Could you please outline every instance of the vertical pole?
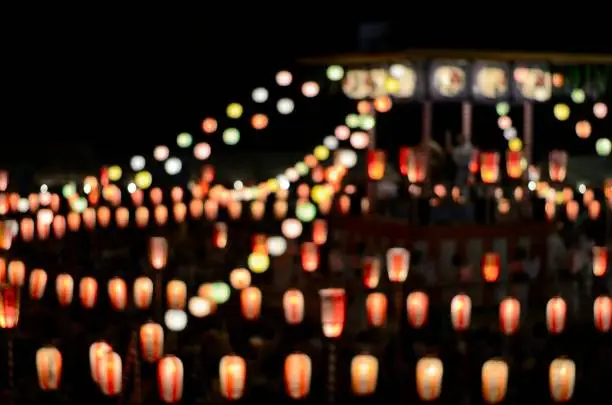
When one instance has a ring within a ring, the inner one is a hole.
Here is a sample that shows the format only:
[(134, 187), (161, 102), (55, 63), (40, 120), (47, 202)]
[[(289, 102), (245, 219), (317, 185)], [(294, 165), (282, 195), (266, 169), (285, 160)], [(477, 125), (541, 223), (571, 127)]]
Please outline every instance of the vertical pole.
[(472, 138), (472, 115), (473, 117), (472, 111), (473, 107), (471, 101), (463, 101), (462, 104), (462, 113), (461, 111), (462, 117), (461, 125), (462, 135), (465, 137), (466, 141), (471, 142)]
[(433, 110), (431, 101), (427, 100), (428, 101), (424, 101), (422, 108), (422, 122), (421, 143), (423, 148), (424, 148), (427, 159), (427, 170), (426, 183), (430, 177), (430, 162), (431, 152), (430, 148), (432, 125), (432, 120)]
[(531, 164), (533, 160), (533, 127), (534, 123), (533, 110), (533, 103), (530, 101), (525, 101), (524, 103), (523, 116), (523, 143), (524, 155), (526, 160), (528, 164)]
[[(369, 213), (375, 213), (376, 207), (377, 207), (376, 200), (377, 196), (376, 189), (376, 181), (370, 181), (367, 172), (367, 162), (366, 165), (366, 175), (368, 180), (367, 187), (367, 195), (370, 205)], [(368, 147), (368, 152), (376, 149), (377, 139), (376, 124), (369, 131), (369, 135), (370, 141)], [(370, 107), (372, 111), (372, 115), (375, 121), (376, 119), (376, 113), (372, 104)]]
[(14, 379), (14, 344), (13, 340), (12, 331), (8, 331), (7, 342), (7, 359), (8, 371), (7, 369), (8, 375), (8, 384), (10, 399), (10, 404), (13, 405), (15, 404)]
[(328, 350), (328, 384), (327, 388), (328, 394), (328, 404), (330, 405), (335, 404), (336, 396), (336, 391), (335, 393), (336, 385), (336, 363), (337, 359), (336, 354), (336, 347), (334, 342), (330, 342)]

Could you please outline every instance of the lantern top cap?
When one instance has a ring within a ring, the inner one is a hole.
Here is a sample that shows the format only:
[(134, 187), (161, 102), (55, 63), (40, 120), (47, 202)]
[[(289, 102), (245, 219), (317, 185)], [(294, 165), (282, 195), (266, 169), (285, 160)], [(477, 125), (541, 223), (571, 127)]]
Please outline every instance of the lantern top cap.
[(325, 288), (327, 289), (323, 289), (319, 290), (319, 293), (320, 297), (344, 296), (345, 294), (345, 289), (341, 288)]

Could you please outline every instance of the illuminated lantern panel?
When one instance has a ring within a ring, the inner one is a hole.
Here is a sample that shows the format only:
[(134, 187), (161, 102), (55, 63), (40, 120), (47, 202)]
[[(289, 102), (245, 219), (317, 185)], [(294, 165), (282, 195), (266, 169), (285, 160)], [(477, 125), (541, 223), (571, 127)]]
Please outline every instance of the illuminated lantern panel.
[(344, 289), (336, 288), (321, 289), (319, 293), (321, 301), (321, 321), (324, 335), (329, 338), (338, 338), (342, 333), (345, 321), (346, 301), (346, 294)]
[(382, 327), (385, 325), (387, 317), (387, 309), (388, 305), (387, 298), (383, 293), (376, 292), (368, 294), (366, 301), (366, 306), (368, 321), (371, 326), (376, 327)]
[(513, 298), (506, 298), (501, 301), (499, 308), (499, 316), (500, 328), (503, 334), (508, 335), (513, 335), (518, 329), (520, 324), (520, 320), (521, 312), (520, 303), (517, 299)]
[(164, 340), (164, 331), (162, 326), (157, 323), (150, 322), (141, 326), (139, 331), (141, 353), (143, 358), (146, 362), (153, 363), (159, 360), (163, 356)]
[(99, 366), (100, 370), (98, 383), (103, 394), (110, 396), (115, 396), (120, 394), (122, 390), (122, 361), (120, 355), (114, 352), (109, 352), (102, 355), (99, 361)]
[(242, 314), (248, 320), (255, 320), (259, 318), (261, 312), (262, 296), (261, 290), (256, 287), (247, 287), (241, 291), (240, 298)]
[(399, 283), (405, 281), (408, 275), (409, 266), (410, 262), (410, 253), (407, 249), (396, 247), (388, 250), (386, 256), (387, 268), (388, 276), (390, 281)]
[(427, 294), (421, 291), (417, 291), (409, 294), (406, 300), (407, 311), (408, 321), (411, 326), (416, 329), (421, 328), (426, 322), (428, 317), (429, 303), (429, 298)]
[(384, 177), (386, 164), (386, 156), (384, 150), (373, 150), (368, 152), (368, 175), (370, 179), (375, 181), (380, 180)]
[(158, 388), (160, 398), (166, 403), (175, 403), (181, 400), (183, 392), (183, 386), (184, 370), (182, 361), (175, 356), (165, 356), (158, 364)]
[(548, 164), (549, 162), (549, 176), (552, 182), (562, 182), (566, 179), (567, 169), (568, 155), (566, 151), (554, 150), (549, 153)]
[(557, 358), (551, 362), (549, 369), (549, 388), (552, 400), (558, 403), (568, 402), (572, 398), (575, 386), (576, 368), (574, 361), (564, 358)]
[(244, 392), (247, 372), (245, 360), (242, 357), (233, 355), (227, 355), (222, 357), (219, 367), (219, 372), (220, 392), (223, 397), (228, 400), (238, 400), (243, 396)]
[(471, 321), (472, 301), (470, 297), (464, 294), (457, 294), (451, 301), (450, 311), (451, 313), (451, 320), (453, 327), (456, 331), (461, 332), (469, 329)]
[(593, 276), (600, 277), (605, 275), (607, 271), (608, 263), (608, 252), (607, 247), (594, 246), (592, 249), (593, 257)]
[(291, 289), (286, 291), (283, 296), (283, 308), (285, 319), (288, 324), (293, 325), (301, 323), (304, 317), (304, 297), (301, 291), (295, 289)]
[(566, 323), (567, 311), (567, 306), (566, 302), (563, 298), (559, 297), (555, 297), (550, 299), (547, 304), (546, 309), (546, 319), (547, 327), (548, 331), (552, 334), (558, 334), (563, 332)]
[(491, 184), (496, 183), (499, 179), (499, 163), (500, 157), (497, 152), (482, 152), (480, 155), (480, 172), (483, 183), (487, 184)]
[(310, 358), (308, 355), (300, 353), (294, 353), (286, 356), (284, 367), (284, 379), (286, 392), (289, 397), (296, 400), (304, 398), (309, 394), (312, 374), (312, 363)]
[(502, 360), (488, 360), (483, 365), (481, 374), (482, 388), (482, 393), (484, 401), (488, 404), (494, 405), (502, 402), (505, 398), (507, 392), (509, 369), (508, 364)]
[(485, 253), (483, 257), (482, 264), (482, 271), (483, 279), (487, 282), (495, 282), (499, 280), (500, 274), (500, 258), (499, 254), (495, 253)]
[(36, 354), (36, 367), (39, 381), (39, 385), (43, 391), (55, 390), (58, 389), (61, 381), (62, 373), (62, 355), (55, 347), (46, 347), (38, 350)]
[(107, 343), (103, 341), (99, 341), (91, 344), (89, 351), (89, 358), (90, 370), (91, 376), (94, 382), (99, 383), (100, 379), (100, 362), (101, 358), (107, 354), (112, 352), (112, 347)]
[(594, 323), (597, 330), (603, 333), (609, 332), (612, 327), (612, 298), (609, 296), (600, 296), (595, 299), (593, 306)]
[(354, 394), (358, 396), (366, 396), (374, 394), (377, 386), (379, 365), (377, 358), (371, 355), (362, 354), (353, 357), (350, 368), (352, 389)]
[(442, 362), (440, 359), (432, 357), (421, 358), (417, 363), (416, 368), (416, 378), (417, 392), (422, 401), (433, 401), (439, 398), (441, 393), (444, 367)]

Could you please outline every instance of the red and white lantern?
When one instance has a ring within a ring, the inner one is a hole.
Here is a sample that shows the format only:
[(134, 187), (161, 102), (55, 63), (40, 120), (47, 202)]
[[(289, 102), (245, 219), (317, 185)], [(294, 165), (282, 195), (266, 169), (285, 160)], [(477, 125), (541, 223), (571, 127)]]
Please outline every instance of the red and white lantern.
[(112, 353), (112, 347), (107, 343), (103, 341), (92, 343), (89, 350), (89, 356), (90, 370), (92, 378), (94, 382), (99, 383), (100, 379), (100, 361), (102, 357), (108, 353)]
[(47, 273), (41, 269), (35, 269), (30, 273), (29, 284), (29, 293), (30, 297), (34, 300), (39, 300), (43, 297), (46, 287), (48, 279)]
[(388, 249), (386, 257), (388, 277), (391, 282), (398, 283), (404, 282), (408, 275), (410, 258), (410, 254), (407, 249), (399, 247)]
[(409, 294), (406, 300), (408, 322), (412, 327), (417, 329), (422, 327), (426, 322), (428, 317), (429, 305), (429, 298), (427, 294), (421, 291), (417, 291)]
[(375, 289), (378, 285), (380, 280), (381, 266), (381, 262), (379, 258), (371, 256), (363, 258), (363, 282), (365, 287), (371, 289)]
[(593, 276), (600, 277), (605, 275), (607, 271), (608, 263), (608, 251), (606, 247), (595, 246), (592, 248), (593, 258)]
[(98, 382), (102, 393), (108, 396), (115, 396), (120, 394), (122, 390), (122, 360), (119, 354), (114, 352), (109, 352), (102, 355), (99, 361), (99, 380)]
[(551, 362), (549, 369), (549, 388), (552, 400), (558, 403), (568, 402), (573, 396), (575, 386), (576, 368), (574, 361), (566, 358), (557, 358)]
[(56, 279), (56, 291), (58, 299), (59, 304), (64, 307), (68, 306), (72, 303), (74, 291), (74, 281), (71, 275), (64, 273), (58, 275)]
[(304, 296), (302, 292), (296, 289), (290, 289), (285, 292), (283, 296), (283, 309), (286, 322), (291, 325), (295, 325), (302, 322), (304, 318), (305, 303)]
[(509, 336), (514, 334), (518, 329), (520, 325), (520, 319), (521, 313), (520, 302), (515, 298), (510, 297), (502, 300), (499, 307), (499, 318), (500, 328), (503, 334)]
[(457, 332), (461, 332), (465, 331), (469, 328), (471, 323), (472, 301), (468, 295), (464, 294), (457, 294), (451, 301), (450, 311), (451, 313), (451, 320), (453, 327)]
[(261, 313), (262, 298), (262, 294), (260, 289), (254, 286), (250, 286), (242, 290), (240, 295), (241, 309), (243, 316), (248, 320), (254, 320), (258, 319)]
[(43, 391), (57, 390), (61, 382), (62, 372), (62, 356), (58, 349), (54, 347), (46, 347), (38, 350), (36, 354), (36, 363), (39, 385)]
[(141, 309), (146, 309), (150, 307), (152, 300), (154, 287), (153, 282), (150, 278), (145, 276), (141, 276), (134, 280), (133, 293), (133, 297), (136, 308)]
[(609, 296), (600, 296), (595, 299), (593, 307), (594, 319), (594, 323), (597, 330), (601, 332), (605, 333), (609, 332), (612, 326), (612, 298)]
[(548, 331), (552, 334), (558, 334), (562, 333), (565, 328), (566, 323), (567, 311), (567, 303), (563, 298), (559, 297), (554, 297), (549, 300), (546, 307), (546, 322)]
[(168, 253), (168, 242), (165, 238), (161, 237), (152, 237), (149, 242), (149, 257), (150, 263), (152, 268), (156, 270), (161, 270), (165, 267), (167, 263)]
[(242, 357), (234, 355), (227, 355), (222, 357), (219, 367), (220, 393), (225, 399), (232, 400), (237, 400), (243, 397), (245, 386), (247, 369), (245, 360)]
[(319, 266), (320, 259), (319, 258), (319, 251), (317, 245), (313, 242), (304, 242), (301, 246), (301, 261), (303, 270), (307, 272), (312, 272), (316, 271)]
[(110, 279), (107, 286), (108, 290), (108, 294), (112, 308), (117, 311), (123, 311), (126, 307), (128, 299), (127, 286), (125, 282), (122, 278), (117, 277)]
[(140, 344), (142, 357), (146, 362), (153, 363), (159, 360), (163, 356), (164, 344), (164, 331), (162, 326), (157, 323), (150, 322), (140, 326)]
[(321, 319), (323, 332), (326, 337), (331, 338), (337, 338), (341, 336), (344, 327), (346, 306), (346, 293), (344, 289), (340, 288), (328, 288), (319, 290), (319, 292), (321, 303)]
[(183, 388), (184, 370), (182, 361), (177, 356), (167, 356), (159, 361), (157, 370), (158, 376), (158, 384), (159, 396), (165, 403), (172, 404), (179, 402), (182, 398)]
[(441, 393), (442, 387), (443, 372), (444, 370), (442, 361), (440, 359), (432, 357), (424, 357), (417, 362), (416, 369), (417, 392), (421, 400), (426, 401), (433, 401), (439, 398)]
[(293, 353), (286, 357), (284, 365), (284, 378), (285, 388), (288, 396), (294, 400), (303, 399), (309, 394), (310, 390), (312, 371), (312, 361), (308, 355), (301, 353)]
[(167, 307), (170, 309), (184, 309), (186, 305), (187, 297), (187, 285), (184, 281), (178, 280), (172, 280), (167, 283), (166, 289), (166, 293)]
[(382, 293), (379, 292), (369, 293), (366, 299), (366, 306), (368, 321), (369, 324), (374, 327), (382, 327), (386, 324), (387, 316), (388, 301), (386, 296)]
[(79, 298), (83, 307), (89, 309), (93, 308), (96, 304), (98, 293), (98, 284), (96, 280), (92, 277), (85, 277), (80, 280), (79, 287)]

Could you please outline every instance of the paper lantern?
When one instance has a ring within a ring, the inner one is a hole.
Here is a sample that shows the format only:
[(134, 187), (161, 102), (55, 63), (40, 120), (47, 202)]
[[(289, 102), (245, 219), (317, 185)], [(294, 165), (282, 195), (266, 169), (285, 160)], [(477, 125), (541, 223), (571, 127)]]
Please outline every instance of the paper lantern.
[(34, 222), (32, 218), (23, 218), (20, 223), (20, 227), (19, 231), (22, 238), (25, 242), (29, 242), (33, 240), (34, 236)]
[(350, 197), (346, 195), (341, 195), (338, 199), (338, 205), (340, 213), (344, 214), (348, 213), (350, 209), (351, 203)]
[(451, 321), (454, 329), (458, 332), (462, 332), (467, 330), (470, 326), (471, 320), (472, 304), (472, 300), (468, 295), (464, 294), (457, 294), (451, 301), (450, 309), (451, 315)]
[(133, 192), (130, 195), (132, 203), (135, 207), (139, 207), (143, 204), (144, 200), (144, 194), (143, 190), (138, 189)]
[(118, 227), (121, 228), (126, 228), (129, 224), (129, 211), (127, 208), (123, 207), (119, 207), (115, 212), (115, 221)]
[(61, 306), (65, 307), (71, 304), (73, 299), (74, 289), (74, 281), (71, 275), (66, 273), (62, 273), (57, 276), (56, 281), (56, 290), (58, 301)]
[(421, 291), (417, 291), (409, 294), (406, 300), (407, 314), (409, 324), (414, 328), (418, 329), (422, 327), (426, 322), (428, 317), (429, 305), (429, 298), (427, 294)]
[(548, 331), (552, 334), (558, 334), (562, 333), (564, 329), (566, 324), (567, 310), (567, 306), (566, 302), (563, 298), (559, 297), (554, 297), (549, 300), (546, 307), (546, 322)]
[(308, 355), (301, 353), (293, 353), (286, 357), (284, 365), (284, 380), (286, 392), (289, 397), (295, 400), (302, 399), (308, 395), (310, 391), (311, 378), (312, 374), (312, 363), (310, 358)]
[(404, 282), (408, 276), (410, 257), (410, 253), (407, 249), (398, 247), (388, 249), (386, 256), (388, 277), (391, 282), (398, 283)]
[(227, 224), (220, 222), (214, 224), (212, 240), (213, 242), (213, 246), (217, 248), (225, 248), (227, 244), (228, 239), (228, 235)]
[(103, 228), (107, 228), (110, 223), (111, 215), (110, 209), (105, 206), (103, 206), (98, 208), (97, 213), (97, 222), (99, 226)]
[(80, 280), (79, 287), (79, 297), (82, 307), (89, 309), (94, 307), (96, 303), (98, 294), (98, 284), (96, 280), (92, 277), (85, 277)]
[(367, 167), (368, 175), (368, 179), (377, 181), (383, 178), (385, 173), (386, 159), (386, 153), (382, 150), (368, 150), (368, 163)]
[(103, 356), (108, 353), (112, 353), (112, 347), (104, 341), (100, 341), (91, 344), (89, 350), (89, 358), (90, 370), (92, 378), (94, 382), (99, 383), (100, 379), (100, 361)]
[(212, 221), (216, 219), (218, 215), (218, 209), (219, 205), (216, 201), (211, 199), (207, 199), (204, 204), (204, 213), (207, 219)]
[(441, 393), (442, 387), (443, 372), (444, 370), (442, 361), (440, 359), (432, 357), (425, 357), (418, 360), (416, 367), (416, 376), (417, 392), (421, 400), (426, 401), (433, 401), (439, 398)]
[(304, 300), (304, 296), (300, 290), (294, 289), (290, 289), (285, 292), (283, 296), (283, 309), (286, 322), (291, 325), (295, 325), (303, 322), (305, 305)]
[(90, 207), (88, 207), (83, 211), (82, 215), (83, 223), (86, 229), (88, 230), (92, 230), (95, 228), (96, 224), (96, 212), (94, 208)]
[(127, 286), (125, 282), (122, 278), (117, 277), (110, 279), (107, 285), (108, 294), (111, 305), (113, 309), (119, 311), (123, 311), (127, 304), (128, 299)]
[(43, 297), (46, 287), (48, 279), (47, 273), (41, 269), (35, 269), (30, 273), (29, 284), (29, 293), (30, 297), (34, 300), (39, 300)]
[(148, 208), (143, 206), (139, 206), (141, 207), (136, 208), (135, 215), (136, 223), (139, 228), (143, 228), (148, 225), (150, 218), (150, 214)]
[(161, 270), (165, 267), (167, 263), (168, 253), (168, 242), (165, 238), (161, 237), (151, 237), (149, 243), (149, 259), (151, 267), (156, 270)]
[(141, 309), (146, 309), (150, 307), (152, 300), (154, 287), (153, 282), (149, 277), (142, 276), (134, 279), (133, 292), (133, 297), (136, 308)]
[(424, 182), (427, 176), (428, 160), (427, 155), (423, 150), (410, 149), (407, 158), (406, 175), (410, 183), (420, 183)]
[(496, 183), (499, 179), (499, 160), (500, 158), (498, 152), (480, 152), (480, 172), (483, 183), (488, 184), (492, 184)]
[(369, 293), (366, 299), (366, 305), (368, 321), (369, 324), (374, 327), (382, 327), (385, 325), (387, 317), (387, 310), (388, 304), (387, 297), (382, 293), (379, 292)]
[(500, 264), (501, 262), (499, 254), (490, 252), (483, 255), (482, 264), (482, 273), (484, 281), (490, 283), (498, 281), (500, 276)]
[(601, 332), (605, 333), (609, 332), (612, 326), (612, 298), (609, 296), (600, 296), (595, 299), (593, 307), (594, 319), (594, 323), (597, 330)]
[(101, 355), (99, 362), (99, 368), (100, 370), (98, 375), (99, 379), (98, 382), (102, 393), (108, 396), (115, 396), (120, 394), (122, 390), (122, 361), (120, 355), (114, 352), (108, 352)]
[(160, 226), (162, 226), (166, 224), (168, 219), (168, 210), (166, 206), (164, 205), (159, 205), (154, 208), (154, 215), (155, 223)]
[(355, 395), (360, 396), (366, 396), (374, 394), (377, 386), (379, 365), (377, 358), (371, 355), (365, 354), (361, 354), (353, 357), (350, 368), (352, 390)]
[(178, 280), (170, 280), (166, 286), (166, 295), (167, 307), (170, 309), (184, 309), (186, 305), (187, 299), (187, 285), (184, 281)]
[(254, 320), (258, 319), (261, 313), (262, 298), (262, 294), (260, 289), (256, 287), (252, 286), (246, 288), (242, 290), (240, 296), (241, 310), (243, 315), (245, 319), (250, 320)]
[(377, 287), (379, 283), (380, 279), (381, 267), (381, 263), (380, 259), (376, 257), (368, 256), (363, 259), (363, 283), (366, 288), (373, 289)]
[(243, 397), (245, 387), (246, 377), (246, 362), (242, 357), (234, 355), (226, 355), (221, 358), (219, 369), (220, 392), (223, 397), (228, 400), (237, 400)]
[(229, 279), (232, 287), (237, 290), (241, 290), (250, 286), (252, 278), (250, 273), (247, 269), (243, 268), (236, 268), (231, 271)]
[(576, 368), (574, 361), (566, 358), (557, 358), (551, 362), (549, 369), (549, 388), (552, 400), (558, 403), (568, 402), (573, 396), (575, 386)]
[(523, 172), (523, 168), (522, 164), (523, 154), (521, 151), (506, 151), (506, 169), (508, 176), (513, 179), (517, 179), (521, 177)]
[(9, 285), (0, 286), (0, 329), (11, 329), (17, 327), (19, 321), (20, 307), (20, 290), (18, 287)]
[(273, 206), (273, 210), (275, 218), (279, 220), (285, 218), (288, 210), (288, 205), (286, 201), (282, 200), (276, 200)]
[(199, 199), (195, 199), (195, 198), (190, 201), (189, 206), (189, 212), (190, 216), (196, 219), (200, 218), (202, 215), (204, 211), (204, 203)]
[(552, 182), (562, 182), (566, 180), (568, 156), (567, 152), (558, 150), (554, 150), (549, 153), (548, 166), (549, 164), (549, 176)]
[(66, 230), (66, 220), (64, 216), (60, 215), (55, 215), (52, 222), (52, 226), (53, 232), (56, 238), (59, 239), (63, 238), (65, 234)]
[(572, 221), (576, 221), (578, 217), (580, 209), (579, 207), (579, 203), (575, 200), (571, 200), (566, 203), (566, 213), (568, 220)]
[(483, 365), (481, 374), (482, 388), (482, 393), (485, 403), (493, 405), (500, 403), (504, 400), (507, 392), (509, 369), (508, 364), (502, 360), (487, 360)]
[(346, 306), (346, 294), (344, 289), (338, 288), (326, 288), (319, 291), (321, 302), (321, 319), (323, 332), (326, 337), (331, 338), (337, 338), (341, 336), (344, 327)]
[(263, 217), (265, 213), (265, 205), (262, 201), (256, 200), (251, 203), (250, 207), (251, 215), (254, 220), (261, 220)]
[(207, 316), (215, 312), (216, 308), (216, 304), (212, 300), (205, 298), (194, 296), (189, 299), (188, 304), (188, 309), (192, 316), (198, 318), (202, 318)]
[(600, 277), (605, 275), (607, 271), (608, 263), (608, 252), (607, 247), (595, 246), (592, 248), (593, 258), (593, 276)]
[(313, 221), (313, 227), (312, 234), (313, 242), (318, 245), (322, 245), (327, 242), (328, 232), (328, 228), (327, 221), (323, 219), (317, 219)]
[(186, 217), (187, 211), (187, 207), (184, 203), (180, 202), (173, 204), (172, 210), (173, 216), (177, 224), (178, 223), (183, 223)]
[(520, 320), (521, 312), (520, 303), (517, 299), (509, 297), (502, 300), (499, 306), (499, 318), (500, 328), (503, 334), (508, 336), (514, 334), (518, 329), (520, 325)]
[(58, 349), (54, 347), (46, 347), (38, 350), (36, 354), (36, 366), (40, 388), (44, 391), (54, 390), (58, 389), (61, 381), (62, 373), (62, 356)]
[(19, 287), (23, 286), (25, 282), (25, 276), (26, 272), (25, 265), (22, 261), (18, 260), (14, 260), (9, 262), (7, 275), (8, 275), (8, 280), (10, 284)]
[(159, 396), (165, 403), (172, 404), (179, 402), (182, 398), (183, 388), (184, 370), (182, 361), (177, 356), (167, 356), (159, 361), (157, 369), (158, 384)]
[(301, 261), (303, 270), (307, 272), (312, 272), (316, 271), (319, 265), (319, 253), (317, 245), (313, 242), (304, 242), (301, 246)]
[(139, 332), (141, 353), (143, 358), (146, 362), (153, 363), (159, 360), (163, 356), (164, 350), (164, 331), (162, 326), (157, 323), (149, 322), (142, 325)]

